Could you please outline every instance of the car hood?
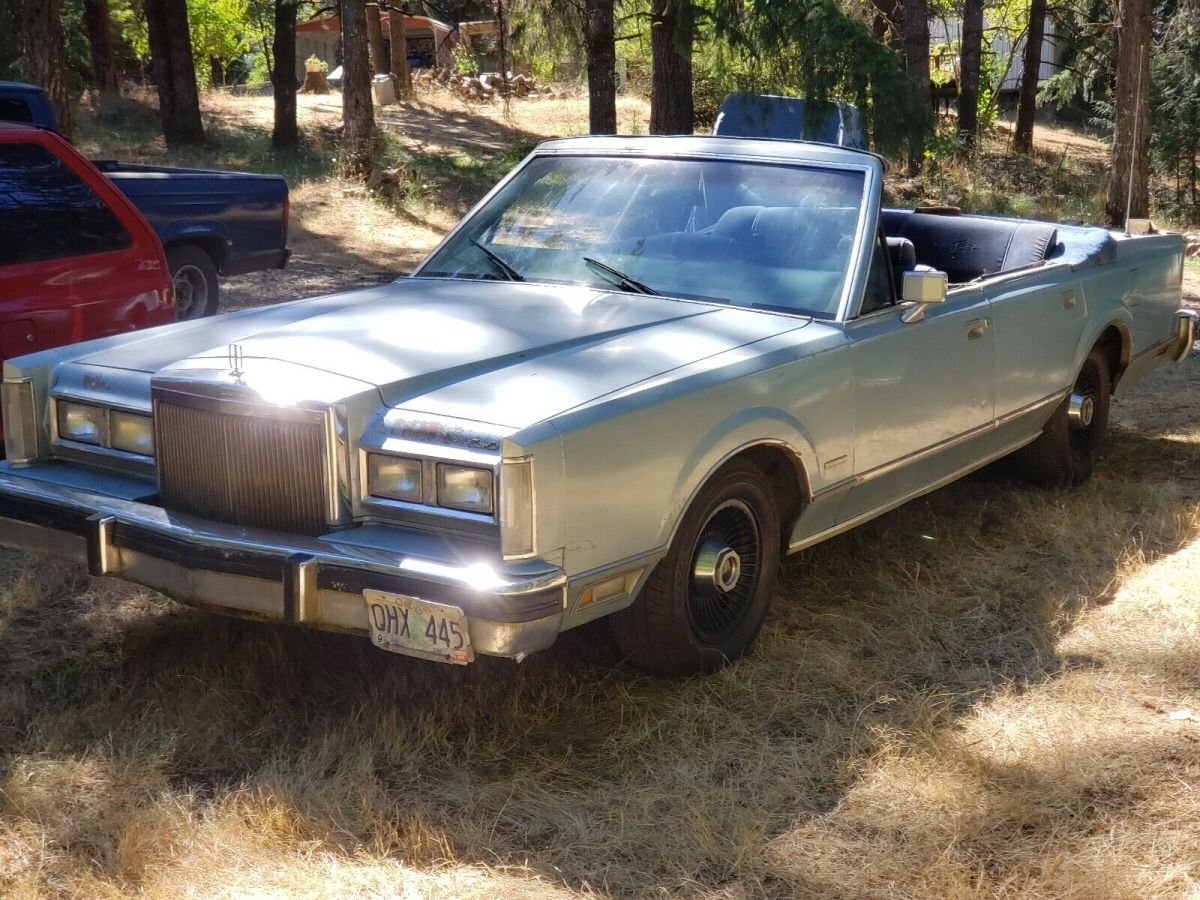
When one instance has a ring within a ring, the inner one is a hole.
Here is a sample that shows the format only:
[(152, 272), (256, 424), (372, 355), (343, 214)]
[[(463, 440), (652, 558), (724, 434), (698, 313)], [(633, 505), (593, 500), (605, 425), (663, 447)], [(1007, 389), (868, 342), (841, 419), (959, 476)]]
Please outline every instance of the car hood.
[(231, 368), (234, 357), (247, 383), (254, 383), (256, 373), (286, 383), (309, 385), (312, 397), (327, 399), (373, 386), (386, 405), (520, 428), (661, 373), (809, 324), (806, 319), (584, 287), (434, 279), (405, 279), (377, 288), (248, 311), (201, 322), (152, 331), (75, 360), (76, 365), (109, 367), (177, 380)]

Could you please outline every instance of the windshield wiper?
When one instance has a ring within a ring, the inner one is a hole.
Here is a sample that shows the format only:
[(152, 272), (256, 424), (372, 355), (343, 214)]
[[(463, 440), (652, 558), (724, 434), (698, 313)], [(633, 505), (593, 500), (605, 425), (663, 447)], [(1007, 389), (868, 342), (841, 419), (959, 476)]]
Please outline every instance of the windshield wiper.
[(590, 257), (584, 256), (581, 258), (585, 264), (608, 280), (624, 290), (642, 294), (660, 296), (660, 292), (635, 279), (613, 267), (605, 263)]
[(502, 257), (475, 238), (471, 238), (469, 242), (483, 252), (489, 261), (493, 263), (498, 270), (509, 280), (519, 282), (525, 281), (524, 276)]

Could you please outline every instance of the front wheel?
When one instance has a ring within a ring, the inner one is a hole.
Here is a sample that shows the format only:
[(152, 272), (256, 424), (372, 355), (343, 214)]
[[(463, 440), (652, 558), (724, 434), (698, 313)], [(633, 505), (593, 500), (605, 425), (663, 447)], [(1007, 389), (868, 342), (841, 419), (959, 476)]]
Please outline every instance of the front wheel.
[(177, 322), (211, 316), (217, 310), (219, 294), (218, 273), (212, 258), (201, 248), (193, 244), (181, 244), (170, 249), (167, 254), (168, 267), (172, 278), (175, 296)]
[(712, 671), (749, 650), (763, 623), (778, 576), (780, 549), (780, 522), (769, 482), (756, 466), (735, 462), (718, 473), (702, 490), (685, 515), (666, 557), (658, 564), (632, 606), (609, 617), (617, 645), (636, 666), (656, 674), (676, 676)]
[(1084, 483), (1091, 475), (1103, 444), (1107, 428), (1111, 390), (1111, 377), (1107, 359), (1101, 351), (1093, 349), (1085, 360), (1070, 394), (1061, 403), (1045, 426), (1039, 438), (1015, 454), (1013, 459), (1020, 474), (1033, 483), (1048, 487), (1068, 487)]

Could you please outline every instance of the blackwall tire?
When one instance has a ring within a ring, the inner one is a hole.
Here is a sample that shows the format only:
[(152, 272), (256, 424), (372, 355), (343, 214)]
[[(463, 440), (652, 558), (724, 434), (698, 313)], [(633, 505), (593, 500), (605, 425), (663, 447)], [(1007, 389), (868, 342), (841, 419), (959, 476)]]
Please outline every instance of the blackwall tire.
[(1111, 378), (1107, 359), (1101, 351), (1093, 349), (1084, 362), (1070, 394), (1056, 409), (1037, 440), (1016, 453), (1013, 458), (1017, 473), (1027, 481), (1043, 487), (1064, 488), (1082, 484), (1090, 478), (1104, 443), (1107, 430), (1111, 392)]
[(779, 516), (768, 480), (756, 466), (735, 461), (717, 473), (697, 496), (682, 521), (666, 557), (656, 567), (633, 605), (609, 618), (615, 639), (626, 658), (642, 670), (665, 676), (682, 676), (713, 671), (748, 652), (761, 628), (778, 579), (781, 541)]

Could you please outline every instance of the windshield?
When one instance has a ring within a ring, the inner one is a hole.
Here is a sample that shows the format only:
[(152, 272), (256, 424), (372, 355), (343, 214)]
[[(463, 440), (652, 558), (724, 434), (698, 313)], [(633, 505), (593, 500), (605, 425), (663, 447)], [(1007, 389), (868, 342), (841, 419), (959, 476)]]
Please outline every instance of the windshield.
[(591, 284), (608, 289), (682, 297), (831, 318), (836, 314), (845, 284), (863, 202), (865, 178), (863, 171), (725, 160), (660, 159), (593, 156), (545, 156), (534, 159), (421, 267), (416, 276)]

